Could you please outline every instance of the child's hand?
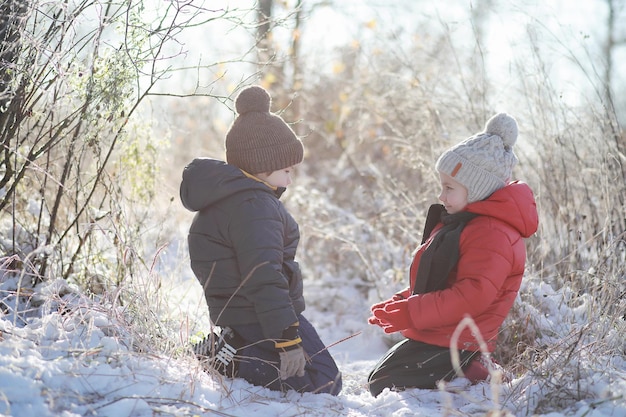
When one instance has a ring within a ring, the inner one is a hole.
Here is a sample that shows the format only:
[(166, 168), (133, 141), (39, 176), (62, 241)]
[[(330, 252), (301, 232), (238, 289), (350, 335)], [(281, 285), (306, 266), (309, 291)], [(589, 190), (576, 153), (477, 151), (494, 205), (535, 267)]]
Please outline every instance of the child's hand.
[(397, 293), (392, 296), (392, 297), (388, 299), (373, 305), (370, 308), (372, 312), (376, 309), (382, 309), (391, 302), (401, 300), (405, 298), (402, 294)]
[(408, 309), (408, 300), (404, 299), (394, 301), (387, 303), (384, 307), (373, 310), (374, 317), (371, 317), (368, 321), (372, 324), (380, 325), (386, 333), (391, 333), (407, 329), (407, 328), (412, 327), (412, 323)]
[[(378, 303), (371, 306), (371, 311), (373, 312), (376, 310), (383, 309), (389, 304), (395, 301), (405, 299), (401, 294), (395, 294), (390, 298)], [(375, 315), (368, 318), (368, 322), (373, 325), (377, 325), (383, 328), (383, 323)]]
[(298, 333), (299, 321), (295, 323), (283, 330), (281, 340), (275, 342), (275, 348), (279, 351), (280, 363), (279, 373), (282, 380), (295, 376), (303, 377), (305, 373), (306, 355), (302, 347), (302, 340)]
[(299, 345), (294, 349), (287, 350), (279, 352), (280, 360), (280, 366), (279, 371), (281, 380), (285, 380), (293, 376), (303, 377), (305, 374), (306, 356), (302, 347)]
[(376, 325), (383, 327), (384, 325), (382, 321), (378, 318), (376, 316), (372, 316), (368, 318), (368, 320), (369, 324)]

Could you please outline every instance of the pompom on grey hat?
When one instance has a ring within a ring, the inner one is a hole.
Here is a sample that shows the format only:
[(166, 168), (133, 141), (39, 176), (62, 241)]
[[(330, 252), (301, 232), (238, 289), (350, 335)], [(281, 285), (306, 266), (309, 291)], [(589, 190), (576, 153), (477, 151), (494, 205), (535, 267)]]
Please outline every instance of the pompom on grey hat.
[(303, 159), (303, 145), (294, 132), (280, 117), (270, 112), (271, 98), (267, 91), (259, 86), (251, 86), (242, 90), (235, 100), (235, 105), (238, 115), (227, 133), (225, 142), (227, 162), (251, 174), (271, 172), (299, 164)]
[(511, 116), (505, 113), (498, 113), (488, 120), (483, 131), (472, 136), (444, 152), (437, 161), (435, 166), (437, 170), (450, 176), (467, 188), (468, 192), (468, 203), (482, 200), (488, 197), (497, 190), (504, 187), (511, 178), (513, 169), (518, 160), (512, 149), (518, 138), (518, 126), (516, 120)]

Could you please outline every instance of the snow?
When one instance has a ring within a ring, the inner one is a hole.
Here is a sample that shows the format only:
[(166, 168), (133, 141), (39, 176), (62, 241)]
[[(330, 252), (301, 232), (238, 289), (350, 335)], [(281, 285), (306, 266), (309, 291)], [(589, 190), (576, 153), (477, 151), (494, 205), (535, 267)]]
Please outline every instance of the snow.
[[(579, 360), (571, 363), (580, 373), (579, 380), (563, 377), (567, 369), (555, 368), (564, 362), (548, 354), (541, 366), (508, 383), (471, 385), (463, 378), (456, 379), (437, 390), (414, 389), (403, 392), (384, 392), (374, 399), (366, 388), (366, 379), (370, 370), (392, 342), (366, 323), (366, 313), (358, 309), (338, 319), (314, 305), (305, 311), (336, 359), (343, 374), (344, 388), (338, 397), (322, 394), (277, 393), (238, 379), (227, 379), (206, 372), (182, 343), (174, 349), (161, 349), (137, 331), (139, 324), (129, 325), (132, 315), (130, 307), (116, 304), (106, 298), (92, 299), (61, 279), (42, 284), (17, 296), (18, 278), (5, 274), (0, 281), (0, 299), (5, 307), (0, 318), (0, 416), (40, 416), (209, 416), (388, 416), (485, 415), (494, 410), (502, 410), (502, 415), (578, 416), (583, 417), (626, 416), (626, 361), (618, 354), (595, 358), (594, 350), (575, 344)], [(181, 333), (171, 337), (185, 342), (195, 330), (193, 322), (202, 328), (207, 319), (200, 288), (187, 276), (179, 276), (162, 289), (168, 298), (169, 323), (178, 323)], [(554, 319), (568, 316), (579, 317), (580, 311), (565, 311), (564, 295), (532, 277), (525, 282), (524, 294), (539, 297), (524, 305), (539, 325), (552, 329), (553, 335), (543, 335), (566, 344), (563, 334), (576, 334), (565, 322)], [(563, 383), (562, 393), (577, 390), (588, 393), (573, 404), (555, 395), (549, 384)], [(564, 401), (562, 411), (543, 414), (532, 414), (541, 401)], [(326, 296), (322, 287), (316, 287), (314, 299)], [(619, 341), (624, 333), (614, 328), (612, 337)], [(348, 284), (344, 284), (348, 298), (355, 296)], [(341, 292), (343, 286), (336, 287), (329, 291)]]

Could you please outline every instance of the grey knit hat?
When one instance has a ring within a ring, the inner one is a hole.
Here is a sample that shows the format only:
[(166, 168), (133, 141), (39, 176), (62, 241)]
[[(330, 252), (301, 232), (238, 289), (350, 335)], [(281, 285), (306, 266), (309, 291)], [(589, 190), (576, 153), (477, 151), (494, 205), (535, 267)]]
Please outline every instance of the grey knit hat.
[(518, 134), (518, 126), (516, 120), (511, 116), (505, 113), (499, 113), (490, 118), (487, 122), (483, 131), (472, 136), (444, 152), (436, 163), (437, 171), (447, 174), (467, 188), (469, 203), (485, 199), (497, 190), (505, 186), (512, 176), (512, 171), (518, 160), (513, 150)]
[(299, 164), (303, 159), (303, 145), (294, 132), (280, 117), (270, 112), (271, 98), (267, 91), (259, 86), (251, 86), (242, 90), (236, 99), (235, 105), (238, 115), (227, 133), (225, 142), (227, 162), (251, 174), (271, 172)]

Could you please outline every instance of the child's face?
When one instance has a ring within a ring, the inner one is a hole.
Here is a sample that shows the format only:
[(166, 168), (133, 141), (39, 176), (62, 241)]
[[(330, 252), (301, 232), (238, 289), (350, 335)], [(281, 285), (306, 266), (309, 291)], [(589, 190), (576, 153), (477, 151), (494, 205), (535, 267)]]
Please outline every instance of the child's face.
[(291, 173), (295, 167), (293, 166), (279, 170), (268, 173), (260, 173), (256, 175), (259, 178), (266, 182), (275, 187), (286, 187), (292, 183), (291, 178)]
[(453, 214), (462, 211), (468, 203), (467, 197), (468, 193), (467, 189), (453, 178), (446, 174), (441, 172), (439, 173), (441, 188), (441, 192), (438, 198), (443, 204), (449, 214)]

